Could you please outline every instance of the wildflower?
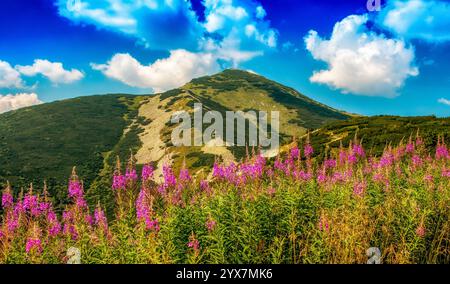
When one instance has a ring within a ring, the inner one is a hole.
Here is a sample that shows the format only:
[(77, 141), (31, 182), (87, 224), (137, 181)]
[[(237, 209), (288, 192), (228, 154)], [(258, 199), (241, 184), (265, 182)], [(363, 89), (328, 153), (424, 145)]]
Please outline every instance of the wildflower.
[(450, 169), (444, 169), (446, 168), (442, 169), (442, 177), (449, 177), (450, 179)]
[(12, 207), (14, 202), (13, 197), (11, 193), (11, 192), (10, 188), (9, 183), (5, 191), (3, 192), (2, 197), (2, 202), (1, 204), (3, 208), (10, 208)]
[(4, 234), (2, 230), (0, 230), (0, 239), (3, 238)]
[(410, 139), (407, 145), (406, 146), (406, 152), (409, 153), (413, 153), (415, 149), (415, 146), (411, 139), (411, 136)]
[(134, 182), (138, 179), (137, 174), (135, 169), (131, 168), (127, 168), (126, 170), (125, 177), (125, 181), (128, 182)]
[(42, 251), (42, 247), (41, 240), (38, 238), (28, 238), (26, 244), (26, 252), (27, 254), (34, 250), (39, 253), (43, 252)]
[(414, 167), (420, 167), (422, 165), (422, 161), (421, 157), (417, 155), (413, 155), (412, 159), (411, 157)]
[(271, 196), (275, 195), (276, 191), (276, 189), (272, 187), (269, 187), (267, 190), (267, 194)]
[(179, 177), (180, 182), (185, 183), (185, 182), (189, 182), (191, 181), (191, 177), (188, 170), (184, 168), (180, 170)]
[(425, 228), (424, 228), (423, 224), (421, 224), (417, 227), (416, 231), (415, 231), (417, 236), (421, 238), (423, 238), (425, 236), (426, 232)]
[(206, 226), (209, 232), (213, 231), (216, 225), (216, 221), (210, 218), (208, 221), (207, 219)]
[(81, 183), (77, 180), (72, 179), (72, 180), (69, 181), (68, 191), (69, 193), (69, 197), (74, 198), (81, 196), (83, 196), (83, 191)]
[(198, 240), (198, 238), (197, 240), (195, 236), (192, 232), (192, 234), (189, 239), (189, 241), (187, 245), (188, 247), (193, 249), (195, 251), (193, 252), (198, 252), (200, 248), (200, 244)]
[(296, 160), (294, 159), (298, 159), (300, 155), (300, 151), (298, 147), (296, 146), (292, 148), (290, 152), (290, 155), (291, 159)]
[(436, 159), (446, 159), (450, 158), (450, 156), (447, 148), (445, 144), (444, 143), (442, 144), (438, 144), (437, 148), (436, 149), (436, 153), (435, 155)]
[(200, 181), (200, 189), (204, 191), (210, 191), (210, 187), (208, 182), (207, 180), (204, 180)]
[(357, 162), (357, 156), (354, 154), (349, 155), (347, 156), (347, 160), (350, 165), (358, 163)]
[(355, 184), (353, 190), (353, 194), (356, 196), (360, 197), (364, 194), (366, 187), (366, 183), (364, 182), (359, 182)]
[(126, 177), (120, 174), (114, 174), (113, 179), (112, 189), (115, 190), (124, 190), (126, 186)]
[(354, 144), (353, 148), (352, 151), (353, 149), (353, 154), (360, 157), (364, 157), (365, 156), (365, 152), (363, 146), (360, 144)]
[(136, 201), (136, 212), (138, 220), (142, 221), (143, 220), (148, 217), (149, 213), (150, 213), (149, 208), (146, 202), (146, 191), (143, 189), (141, 189), (141, 190)]
[(141, 175), (143, 183), (144, 182), (146, 182), (152, 179), (154, 174), (154, 170), (152, 166), (148, 165), (144, 165), (142, 171), (142, 175)]
[(98, 205), (94, 212), (94, 214), (95, 224), (101, 229), (102, 229), (105, 234), (108, 230), (108, 224), (107, 219), (104, 212), (99, 205)]
[(40, 213), (39, 208), (39, 204), (38, 197), (32, 194), (32, 193), (31, 189), (30, 192), (24, 197), (23, 204), (23, 208), (25, 211), (28, 210), (32, 216), (38, 216)]
[(159, 232), (160, 228), (158, 219), (155, 219), (153, 220), (149, 218), (146, 218), (145, 222), (147, 231), (148, 230), (152, 230), (156, 232)]
[(48, 234), (52, 237), (54, 237), (58, 235), (61, 231), (61, 225), (58, 220), (55, 213), (54, 214), (53, 210), (50, 210), (47, 215), (47, 221), (49, 224)]
[(175, 186), (177, 182), (176, 179), (176, 178), (171, 167), (167, 166), (164, 166), (163, 169), (164, 182), (168, 187)]
[(320, 231), (328, 232), (329, 230), (329, 224), (327, 219), (323, 213), (322, 213), (318, 223), (318, 227)]
[(327, 169), (331, 169), (336, 167), (337, 163), (337, 161), (333, 159), (327, 159), (329, 160), (325, 160), (324, 165), (325, 168)]
[(314, 152), (314, 150), (312, 146), (309, 143), (305, 145), (304, 148), (304, 154), (306, 158), (310, 158), (311, 156)]

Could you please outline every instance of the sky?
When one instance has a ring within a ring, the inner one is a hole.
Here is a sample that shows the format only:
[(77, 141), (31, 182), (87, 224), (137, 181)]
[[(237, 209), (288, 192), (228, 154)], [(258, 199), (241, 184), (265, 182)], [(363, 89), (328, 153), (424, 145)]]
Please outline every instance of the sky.
[(32, 105), (86, 95), (114, 93), (153, 94), (180, 87), (194, 78), (217, 73), (228, 68), (237, 68), (251, 71), (296, 89), (303, 94), (329, 106), (349, 112), (365, 115), (395, 115), (410, 116), (435, 115), (441, 117), (450, 117), (450, 1), (439, 0), (230, 0), (1, 0), (0, 9), (0, 113)]

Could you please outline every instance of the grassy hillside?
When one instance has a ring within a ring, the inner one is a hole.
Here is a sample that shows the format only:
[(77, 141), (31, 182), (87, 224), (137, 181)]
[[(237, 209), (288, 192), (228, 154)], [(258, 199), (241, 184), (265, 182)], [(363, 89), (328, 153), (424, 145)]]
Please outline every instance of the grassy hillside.
[(67, 184), (67, 176), (71, 171), (72, 167), (76, 165), (79, 173), (83, 175), (86, 188), (95, 179), (98, 173), (103, 167), (105, 154), (112, 150), (121, 139), (124, 129), (127, 125), (128, 116), (133, 115), (132, 110), (128, 104), (134, 100), (135, 96), (123, 95), (106, 95), (83, 97), (35, 106), (10, 112), (0, 115), (0, 183), (4, 184), (8, 180), (15, 185), (16, 191), (32, 182), (38, 188), (42, 188), (43, 180), (47, 181), (52, 194), (57, 199), (63, 199), (65, 195), (65, 188)]
[(444, 137), (445, 141), (450, 141), (450, 118), (437, 118), (433, 116), (416, 117), (378, 116), (373, 117), (358, 117), (343, 121), (332, 122), (319, 129), (316, 130), (311, 133), (311, 142), (316, 150), (316, 155), (323, 155), (326, 149), (337, 149), (341, 143), (346, 147), (353, 140), (356, 134), (362, 141), (366, 149), (374, 155), (379, 156), (383, 153), (384, 148), (390, 144), (396, 145), (403, 140), (406, 145), (411, 135), (414, 140), (418, 131), (423, 140), (424, 144), (428, 150), (433, 151), (437, 142), (438, 136)]

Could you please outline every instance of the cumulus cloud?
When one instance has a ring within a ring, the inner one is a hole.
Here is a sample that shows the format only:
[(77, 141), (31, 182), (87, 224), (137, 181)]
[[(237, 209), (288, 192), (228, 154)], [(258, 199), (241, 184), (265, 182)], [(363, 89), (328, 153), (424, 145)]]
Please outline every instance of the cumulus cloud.
[(404, 41), (397, 39), (389, 39), (382, 35), (369, 31), (366, 26), (368, 15), (352, 15), (335, 24), (330, 40), (322, 39), (316, 31), (310, 31), (304, 40), (308, 51), (312, 54), (314, 59), (323, 61), (328, 64), (328, 69), (315, 72), (310, 79), (312, 82), (326, 84), (345, 93), (352, 93), (356, 95), (394, 97), (398, 95), (397, 90), (403, 86), (406, 79), (411, 76), (416, 76), (420, 73), (414, 65), (414, 49), (406, 45)]
[(40, 104), (43, 102), (39, 100), (37, 94), (33, 93), (20, 93), (18, 94), (14, 94), (0, 95), (0, 113), (3, 113), (8, 111), (30, 106)]
[(202, 37), (202, 28), (195, 13), (192, 9), (189, 1), (181, 0), (155, 0), (139, 1), (117, 0), (59, 0), (57, 3), (60, 15), (69, 19), (77, 23), (83, 23), (92, 24), (100, 28), (124, 33), (137, 38), (150, 47), (156, 49), (189, 48), (193, 48), (197, 45), (197, 41)]
[(20, 73), (16, 70), (7, 62), (0, 60), (0, 88), (12, 88), (10, 87), (20, 88), (23, 86), (23, 82), (20, 76)]
[(35, 76), (41, 74), (46, 77), (54, 83), (63, 83), (65, 84), (74, 82), (80, 80), (84, 77), (83, 73), (77, 69), (65, 70), (62, 63), (56, 62), (51, 62), (47, 60), (36, 59), (33, 65), (23, 66), (17, 65), (16, 68), (21, 74), (28, 76)]
[(108, 77), (118, 80), (130, 86), (142, 88), (151, 88), (156, 92), (160, 92), (178, 87), (188, 82), (193, 78), (211, 74), (218, 72), (220, 68), (216, 57), (209, 53), (193, 53), (186, 50), (179, 49), (170, 52), (169, 58), (160, 59), (149, 65), (143, 65), (129, 54), (124, 54), (120, 53), (113, 56), (112, 59), (105, 64), (91, 64), (92, 68), (100, 71)]
[(437, 101), (440, 103), (445, 105), (450, 106), (450, 100), (443, 98), (441, 98)]
[(390, 0), (377, 19), (379, 23), (386, 28), (392, 31), (398, 35), (408, 39), (421, 39), (432, 42), (450, 41), (450, 3), (442, 1), (428, 0)]
[(205, 0), (201, 3), (205, 6), (205, 22), (200, 21), (193, 9), (190, 1), (182, 0), (155, 0), (139, 1), (117, 0), (59, 0), (57, 3), (60, 15), (78, 23), (92, 24), (100, 28), (107, 29), (132, 36), (138, 39), (150, 48), (166, 50), (184, 49), (194, 52), (203, 52), (214, 51), (221, 54), (222, 59), (229, 61), (234, 67), (241, 62), (262, 54), (265, 50), (275, 48), (277, 44), (277, 31), (270, 27), (270, 23), (265, 18), (267, 13), (261, 5), (255, 1), (243, 0)]

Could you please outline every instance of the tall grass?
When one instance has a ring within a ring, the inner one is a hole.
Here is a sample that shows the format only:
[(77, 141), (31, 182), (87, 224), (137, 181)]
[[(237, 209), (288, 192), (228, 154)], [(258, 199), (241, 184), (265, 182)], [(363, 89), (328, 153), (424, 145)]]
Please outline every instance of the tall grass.
[(67, 250), (72, 247), (80, 250), (82, 263), (286, 263), (367, 263), (366, 250), (371, 247), (380, 248), (382, 263), (450, 263), (450, 155), (444, 141), (439, 140), (435, 153), (427, 153), (420, 137), (395, 147), (387, 147), (381, 157), (369, 157), (356, 139), (346, 148), (342, 147), (322, 162), (311, 159), (314, 150), (307, 142), (301, 149), (296, 146), (287, 153), (270, 161), (256, 154), (239, 164), (223, 165), (216, 163), (208, 180), (191, 177), (186, 168), (175, 174), (170, 166), (164, 167), (164, 183), (155, 184), (152, 166), (145, 165), (139, 178), (132, 157), (122, 171), (120, 160), (116, 167), (111, 188), (116, 196), (115, 217), (108, 222), (101, 204), (90, 209), (84, 198), (83, 184), (74, 169), (69, 181), (68, 194), (72, 202), (59, 218), (55, 213), (46, 188), (37, 193), (33, 188), (14, 197), (10, 185), (5, 189), (2, 196), (3, 215), (0, 230), (0, 263), (64, 263), (68, 261)]

